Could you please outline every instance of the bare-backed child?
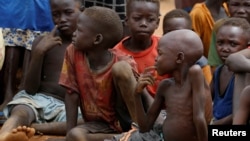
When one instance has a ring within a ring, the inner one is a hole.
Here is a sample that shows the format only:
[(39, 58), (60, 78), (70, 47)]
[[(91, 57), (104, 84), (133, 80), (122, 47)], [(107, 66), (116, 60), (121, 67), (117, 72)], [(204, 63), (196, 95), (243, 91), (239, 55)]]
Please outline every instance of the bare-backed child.
[[(30, 137), (34, 135), (34, 128), (28, 128), (33, 123), (38, 123), (55, 122), (66, 121), (65, 105), (63, 101), (66, 90), (58, 84), (59, 77), (61, 72), (63, 58), (66, 48), (71, 42), (72, 35), (76, 28), (75, 27), (77, 18), (80, 12), (81, 2), (80, 0), (50, 0), (50, 4), (54, 23), (56, 25), (50, 34), (36, 38), (32, 45), (31, 58), (28, 71), (28, 74), (25, 79), (24, 89), (16, 94), (11, 102), (9, 102), (4, 110), (5, 116), (9, 116), (3, 125), (0, 131), (0, 141), (28, 141)], [(57, 130), (63, 130), (65, 133), (65, 128), (57, 128)], [(53, 129), (46, 132), (50, 132), (54, 133)]]
[[(117, 13), (113, 10), (109, 8), (94, 6), (87, 8), (80, 15), (77, 24), (77, 29), (74, 34), (73, 39), (73, 43), (67, 48), (65, 56), (59, 84), (66, 88), (67, 92), (65, 97), (67, 120), (67, 130), (66, 141), (102, 141), (126, 130), (123, 123), (117, 118), (115, 108), (115, 103), (119, 103), (119, 99), (116, 98), (117, 92), (128, 93), (133, 93), (130, 88), (134, 87), (135, 83), (135, 80), (132, 68), (136, 71), (135, 62), (131, 57), (120, 52), (111, 50), (123, 37), (123, 28), (122, 23)], [(84, 123), (77, 126), (76, 124), (77, 120), (77, 109), (79, 101)], [(128, 71), (118, 70), (115, 68), (117, 62), (123, 62), (124, 65), (129, 67)], [(118, 76), (123, 73), (127, 74), (126, 78), (121, 83)]]
[(225, 66), (225, 61), (229, 55), (239, 51), (243, 49), (247, 48), (250, 37), (249, 31), (250, 25), (245, 19), (241, 18), (231, 17), (224, 21), (217, 31), (216, 36), (216, 48), (220, 58), (222, 60), (223, 64), (217, 67), (214, 73), (212, 82), (210, 86), (212, 94), (213, 102), (213, 120), (211, 124), (216, 125), (221, 124), (223, 125), (228, 124), (232, 124), (233, 116), (232, 117), (233, 105), (233, 98), (234, 88), (236, 87), (235, 82), (235, 75), (233, 71), (232, 72), (226, 64)]
[[(164, 15), (163, 22), (163, 34), (166, 34), (174, 30), (185, 29), (193, 30), (192, 29), (192, 21), (190, 15), (185, 11), (181, 9), (173, 9)], [(195, 63), (201, 66), (202, 70), (206, 80), (205, 84), (206, 92), (206, 102), (205, 115), (207, 123), (208, 124), (210, 124), (210, 122), (213, 116), (212, 115), (212, 102), (211, 93), (209, 85), (211, 81), (212, 77), (212, 75), (210, 67), (207, 63), (207, 60), (205, 56), (204, 55)]]
[(207, 134), (207, 126), (204, 114), (205, 104), (205, 87), (204, 83), (205, 79), (201, 67), (195, 63), (203, 54), (203, 48), (202, 41), (196, 33), (190, 30), (184, 29), (172, 31), (166, 34), (160, 39), (158, 47), (158, 54), (155, 64), (155, 68), (159, 75), (172, 74), (172, 78), (164, 79), (160, 83), (153, 103), (147, 112), (144, 110), (141, 99), (141, 95), (144, 88), (148, 85), (152, 85), (154, 82), (154, 77), (153, 77), (150, 69), (146, 70), (141, 76), (138, 81), (135, 93), (134, 92), (136, 114), (140, 132), (148, 132), (152, 127), (162, 107), (165, 107), (167, 113), (166, 118), (163, 124), (163, 134), (164, 140), (187, 141), (185, 140), (200, 141), (205, 141), (208, 139)]
[[(134, 58), (137, 64), (138, 72), (138, 76), (143, 72), (145, 68), (153, 66), (155, 61), (155, 57), (157, 56), (157, 48), (159, 37), (153, 35), (154, 31), (158, 28), (159, 23), (160, 9), (160, 4), (159, 0), (127, 0), (127, 6), (125, 23), (129, 30), (129, 35), (121, 40), (114, 48), (114, 50), (118, 50), (130, 55)], [(146, 87), (143, 95), (144, 101), (144, 105), (146, 109), (152, 104), (156, 91), (159, 81), (165, 77), (169, 76), (167, 75), (163, 77), (158, 76), (154, 85)], [(126, 106), (132, 119), (132, 121), (136, 123), (134, 104), (134, 100), (130, 93), (125, 93), (120, 96), (124, 101), (123, 105)], [(163, 121), (163, 117), (159, 115), (159, 120), (157, 120), (157, 123), (161, 123)], [(120, 115), (121, 120), (126, 120), (126, 117), (121, 114)], [(123, 106), (117, 105), (118, 108)], [(164, 110), (162, 115), (164, 116)]]

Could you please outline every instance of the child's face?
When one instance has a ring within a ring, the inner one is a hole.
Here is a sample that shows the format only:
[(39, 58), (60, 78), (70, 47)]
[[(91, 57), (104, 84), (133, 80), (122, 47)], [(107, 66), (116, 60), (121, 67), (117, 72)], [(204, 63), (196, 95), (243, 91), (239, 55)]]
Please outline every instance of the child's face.
[(169, 32), (174, 30), (185, 29), (191, 29), (189, 30), (193, 29), (189, 26), (192, 24), (189, 24), (187, 20), (185, 18), (181, 17), (175, 17), (177, 18), (173, 18), (163, 21), (163, 34), (165, 34)]
[(92, 48), (93, 44), (94, 40), (95, 42), (96, 35), (94, 31), (92, 30), (94, 25), (91, 18), (90, 18), (83, 13), (81, 13), (78, 19), (77, 24), (77, 28), (73, 35), (72, 42), (77, 49), (83, 51), (87, 51), (87, 50)]
[(229, 5), (228, 3), (229, 7), (230, 14), (232, 17), (236, 17), (245, 18), (250, 24), (250, 0), (229, 0)]
[(233, 26), (227, 25), (229, 26), (222, 26), (218, 31), (216, 35), (216, 48), (219, 55), (222, 61), (224, 62), (229, 55), (233, 53), (237, 52), (247, 47), (248, 40), (244, 33), (243, 29), (237, 26)]
[(77, 18), (80, 13), (80, 5), (74, 0), (51, 0), (51, 7), (52, 17), (55, 25), (58, 25), (58, 29), (63, 35), (70, 36), (72, 35), (76, 28), (76, 24)]
[(158, 52), (158, 56), (156, 57), (155, 64), (156, 69), (159, 75), (161, 76), (165, 74), (172, 73), (173, 70), (175, 66), (175, 61), (174, 59), (176, 58), (175, 53), (176, 55), (175, 50), (171, 49), (171, 44), (170, 46), (171, 42), (170, 44), (168, 43), (172, 41), (167, 41), (164, 39), (165, 40), (160, 40), (158, 46), (157, 50)]
[(130, 11), (128, 11), (126, 22), (129, 27), (132, 36), (138, 39), (147, 39), (151, 37), (151, 36), (157, 28), (159, 23), (159, 6), (156, 4), (151, 2), (137, 1), (133, 1), (135, 2), (131, 3)]

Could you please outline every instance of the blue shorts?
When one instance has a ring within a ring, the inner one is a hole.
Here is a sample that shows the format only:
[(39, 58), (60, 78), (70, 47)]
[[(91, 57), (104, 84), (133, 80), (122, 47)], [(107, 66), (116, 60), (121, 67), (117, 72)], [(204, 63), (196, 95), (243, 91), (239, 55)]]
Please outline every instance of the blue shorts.
[[(34, 94), (36, 95), (31, 95), (27, 94), (25, 90), (23, 90), (19, 92), (14, 96), (12, 101), (7, 104), (3, 111), (5, 116), (8, 117), (10, 116), (10, 112), (15, 105), (20, 105), (20, 104), (29, 106), (34, 112), (36, 117), (36, 121), (34, 122), (41, 123), (46, 123), (47, 121), (52, 122), (57, 122), (66, 121), (66, 113), (65, 106), (64, 102), (51, 96), (48, 96), (44, 94), (40, 93)], [(81, 118), (82, 118), (80, 110), (80, 108), (79, 107), (78, 113), (79, 113), (78, 117)]]

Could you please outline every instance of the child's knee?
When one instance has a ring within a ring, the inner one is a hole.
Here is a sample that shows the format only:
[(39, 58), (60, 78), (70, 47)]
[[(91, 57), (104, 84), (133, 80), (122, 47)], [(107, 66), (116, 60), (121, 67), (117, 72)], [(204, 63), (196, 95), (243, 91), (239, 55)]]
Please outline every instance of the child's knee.
[(112, 68), (112, 74), (115, 79), (125, 80), (131, 78), (132, 75), (133, 77), (132, 67), (125, 61), (120, 61), (116, 63), (115, 63)]
[(66, 137), (66, 141), (75, 141), (83, 139), (86, 139), (86, 134), (88, 133), (84, 132), (83, 132), (79, 129), (81, 128), (75, 128), (71, 129), (67, 134)]

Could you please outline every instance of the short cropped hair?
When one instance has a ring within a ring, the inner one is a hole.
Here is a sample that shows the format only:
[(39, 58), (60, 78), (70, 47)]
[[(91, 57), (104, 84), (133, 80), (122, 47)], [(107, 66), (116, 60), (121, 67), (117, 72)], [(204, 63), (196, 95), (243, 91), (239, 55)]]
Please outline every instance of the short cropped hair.
[(94, 21), (93, 25), (102, 35), (104, 40), (102, 41), (107, 42), (108, 42), (107, 45), (109, 46), (113, 46), (119, 42), (122, 39), (123, 35), (123, 28), (122, 23), (118, 14), (112, 9), (104, 7), (98, 6), (93, 6), (88, 8), (87, 8), (84, 10), (84, 14)]
[(234, 26), (242, 28), (242, 29), (244, 33), (242, 34), (245, 34), (245, 37), (246, 35), (249, 40), (250, 38), (250, 31), (249, 33), (250, 29), (250, 25), (248, 21), (246, 19), (242, 18), (234, 17), (229, 17), (231, 18), (227, 18), (218, 28), (218, 32), (221, 28), (221, 27), (226, 26)]
[(182, 9), (174, 9), (170, 11), (165, 14), (163, 18), (163, 23), (164, 23), (168, 20), (172, 18), (185, 18), (189, 24), (190, 29), (192, 29), (192, 21), (190, 16), (189, 13)]
[[(127, 0), (127, 2), (126, 6), (127, 4), (126, 9), (126, 15), (129, 15), (131, 11), (130, 9), (132, 5), (131, 4), (136, 1), (137, 1), (141, 2), (139, 1), (144, 2), (151, 2), (156, 4), (159, 8), (160, 11), (160, 0)], [(160, 13), (158, 13), (159, 15), (160, 17)]]

